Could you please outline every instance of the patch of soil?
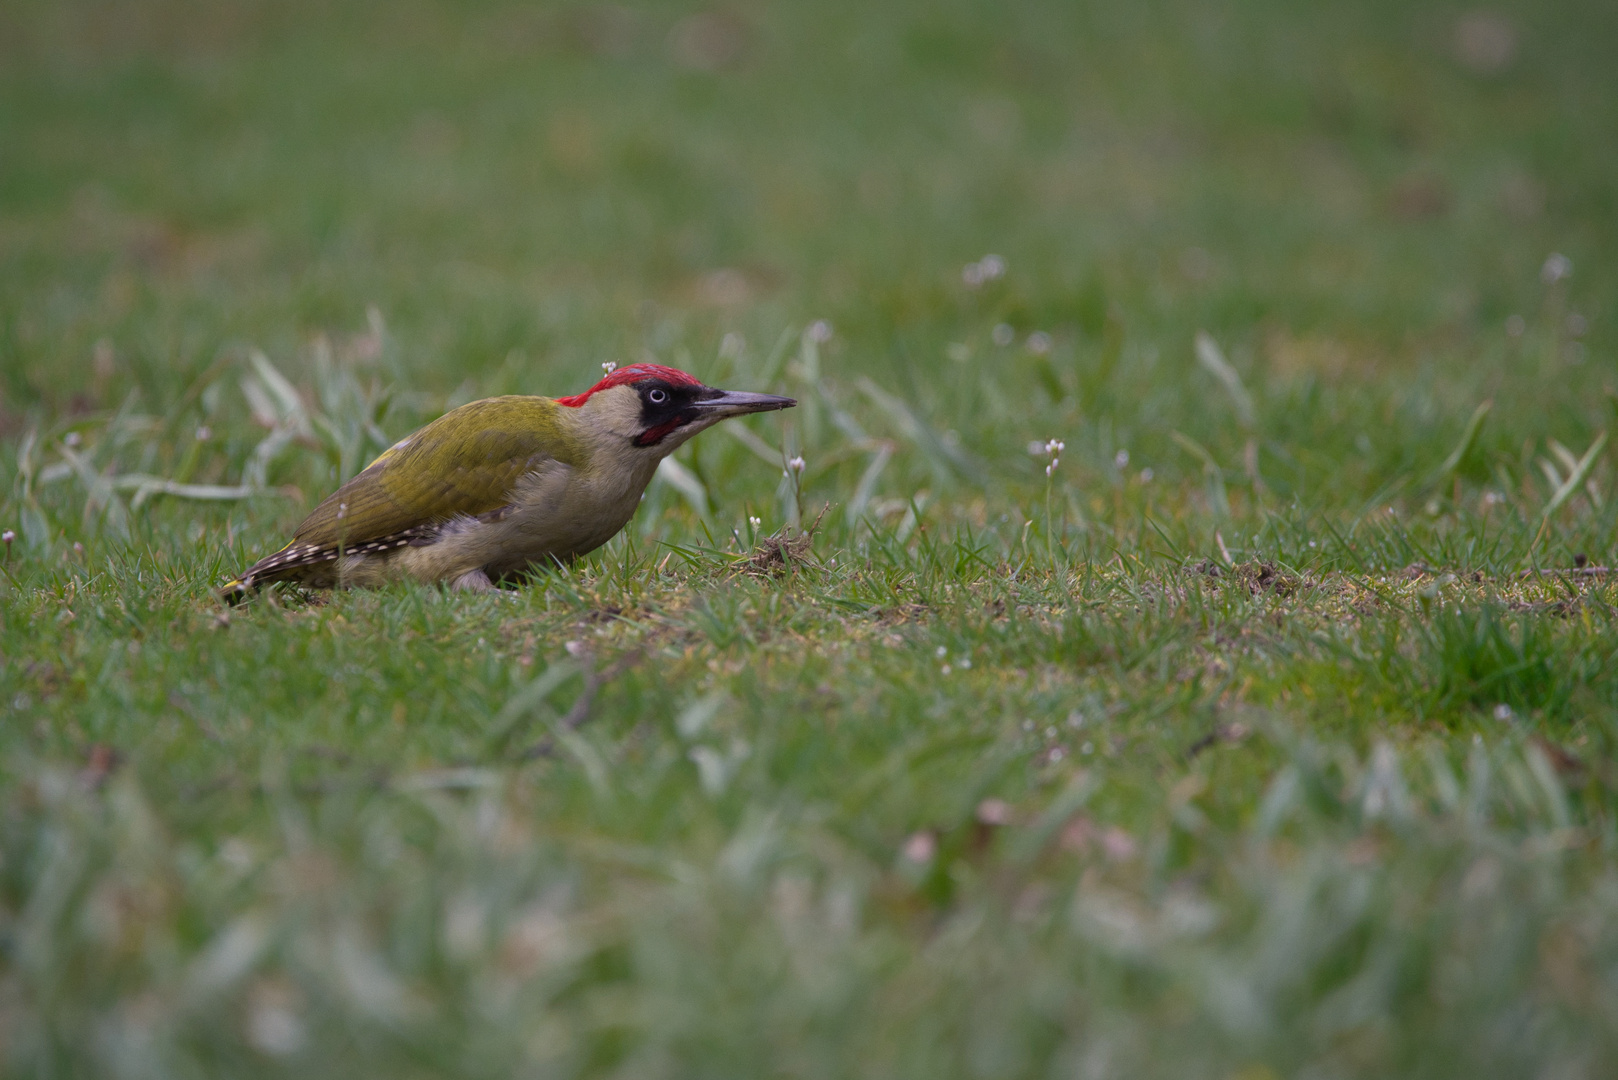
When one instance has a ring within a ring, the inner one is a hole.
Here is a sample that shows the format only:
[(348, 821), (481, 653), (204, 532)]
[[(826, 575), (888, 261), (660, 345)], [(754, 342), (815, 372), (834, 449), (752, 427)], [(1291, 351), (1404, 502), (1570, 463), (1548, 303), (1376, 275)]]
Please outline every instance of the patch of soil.
[(1212, 578), (1222, 580), (1228, 578), (1243, 585), (1254, 595), (1270, 592), (1283, 597), (1291, 596), (1309, 582), (1282, 569), (1270, 562), (1247, 562), (1224, 568), (1208, 559), (1191, 566), (1193, 572)]
[(811, 551), (812, 539), (830, 505), (824, 507), (807, 529), (794, 532), (788, 527), (779, 532), (759, 539), (751, 553), (743, 564), (747, 573), (783, 573), (793, 562), (801, 562)]
[(802, 561), (811, 549), (812, 536), (808, 533), (789, 534), (785, 532), (760, 538), (745, 564), (750, 573), (782, 573), (794, 562)]

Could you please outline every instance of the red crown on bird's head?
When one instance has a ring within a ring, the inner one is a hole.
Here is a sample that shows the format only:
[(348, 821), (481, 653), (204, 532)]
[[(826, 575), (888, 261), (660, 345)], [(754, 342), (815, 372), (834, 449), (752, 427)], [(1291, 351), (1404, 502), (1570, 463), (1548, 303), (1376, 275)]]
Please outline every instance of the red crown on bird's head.
[(592, 387), (582, 393), (555, 399), (557, 404), (567, 407), (578, 407), (583, 405), (593, 394), (619, 386), (635, 384), (650, 379), (659, 379), (673, 385), (701, 386), (700, 380), (680, 370), (654, 363), (635, 363), (612, 371)]

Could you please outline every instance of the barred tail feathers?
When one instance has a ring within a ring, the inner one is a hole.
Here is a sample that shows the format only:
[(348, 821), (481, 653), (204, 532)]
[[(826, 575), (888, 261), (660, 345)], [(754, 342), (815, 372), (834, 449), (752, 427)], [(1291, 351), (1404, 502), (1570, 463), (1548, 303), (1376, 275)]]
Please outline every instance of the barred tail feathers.
[(216, 596), (223, 602), (233, 605), (243, 602), (256, 590), (256, 586), (250, 575), (223, 584), (216, 591)]
[(340, 557), (374, 555), (381, 554), (395, 549), (429, 542), (434, 530), (413, 528), (389, 536), (339, 547), (299, 542), (295, 539), (279, 550), (253, 564), (237, 578), (220, 586), (220, 592), (239, 599), (256, 590), (260, 585), (280, 580), (304, 568), (337, 561)]
[(238, 577), (221, 584), (216, 591), (218, 596), (228, 603), (238, 603), (257, 590), (259, 577), (267, 570), (273, 569), (285, 561), (283, 557), (289, 553), (298, 542), (294, 539), (272, 554), (255, 562)]

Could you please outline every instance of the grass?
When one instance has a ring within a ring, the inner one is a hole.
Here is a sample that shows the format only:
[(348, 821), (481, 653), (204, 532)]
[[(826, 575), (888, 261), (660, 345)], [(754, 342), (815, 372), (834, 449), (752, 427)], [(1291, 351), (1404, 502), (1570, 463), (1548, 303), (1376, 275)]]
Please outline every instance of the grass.
[[(0, 1048), (15, 1075), (1072, 1076), (1266, 1077), (1607, 1075), (1618, 1056), (1618, 668), (1612, 366), (1618, 299), (1611, 10), (1575, 0), (1478, 15), (1435, 5), (950, 4), (559, 7), (21, 2), (0, 20), (0, 526), (10, 531), (0, 582)], [(717, 428), (681, 451), (624, 534), (585, 562), (496, 597), (406, 587), (320, 597), (284, 590), (227, 610), (211, 588), (282, 540), (313, 503), (389, 442), (453, 404), (494, 393), (578, 391), (605, 362), (653, 356), (723, 386), (797, 395), (800, 409)]]

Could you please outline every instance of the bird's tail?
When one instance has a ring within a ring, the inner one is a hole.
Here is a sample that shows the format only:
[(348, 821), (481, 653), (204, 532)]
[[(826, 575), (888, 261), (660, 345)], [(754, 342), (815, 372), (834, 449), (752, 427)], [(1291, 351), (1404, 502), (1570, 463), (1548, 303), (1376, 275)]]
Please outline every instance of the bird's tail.
[(222, 584), (216, 591), (217, 598), (228, 604), (235, 605), (245, 601), (258, 591), (262, 576), (267, 564), (273, 564), (276, 559), (293, 547), (293, 543), (288, 543), (283, 548), (269, 556), (256, 562), (245, 570), (236, 578)]
[(243, 602), (256, 592), (258, 587), (251, 574), (245, 574), (240, 578), (234, 579), (221, 585), (216, 591), (218, 598), (227, 604), (235, 605)]
[(275, 552), (257, 561), (241, 573), (239, 577), (221, 585), (217, 591), (219, 598), (229, 604), (237, 604), (252, 596), (264, 583), (279, 580), (284, 570), (300, 566), (315, 549), (311, 544), (299, 548), (295, 538)]

